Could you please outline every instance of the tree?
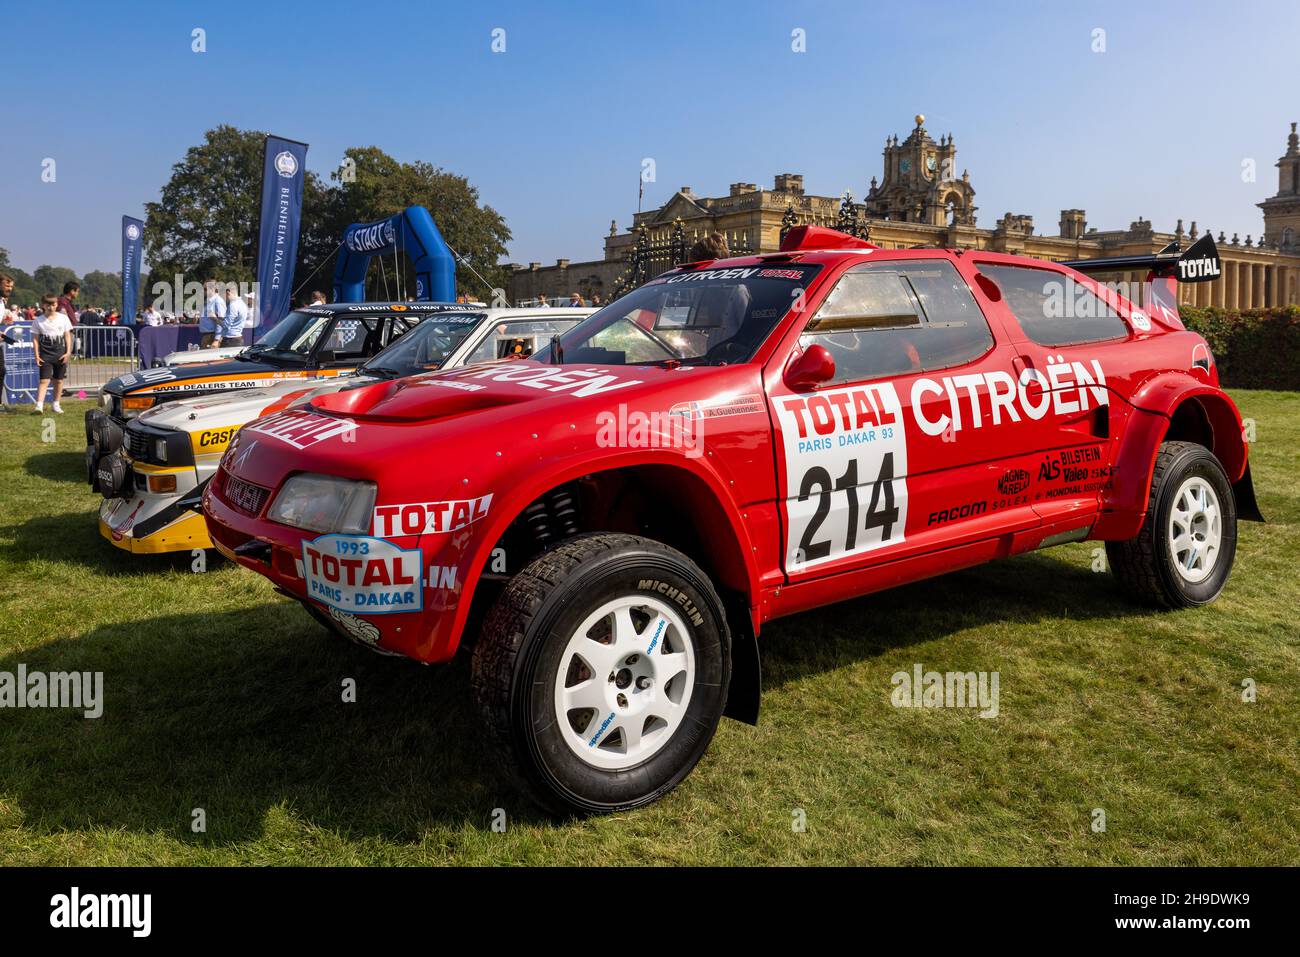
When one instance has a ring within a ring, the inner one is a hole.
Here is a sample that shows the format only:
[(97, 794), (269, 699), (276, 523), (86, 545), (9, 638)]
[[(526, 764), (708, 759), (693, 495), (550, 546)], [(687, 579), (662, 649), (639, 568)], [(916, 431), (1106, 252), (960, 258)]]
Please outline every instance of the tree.
[(33, 277), (37, 294), (41, 296), (48, 294), (62, 295), (65, 283), (79, 281), (76, 274), (71, 268), (44, 264), (35, 269)]
[[(487, 288), (462, 263), (457, 266), (458, 284), (480, 296), (489, 296), (491, 286), (504, 286), (506, 270), (497, 264), (511, 235), (501, 214), (479, 202), (477, 190), (464, 178), (421, 161), (403, 164), (374, 146), (346, 150), (355, 177), (332, 173), (328, 184), (308, 170), (304, 182), (303, 214), (293, 289), (329, 289), (343, 232), (349, 224), (386, 218), (413, 204), (428, 208), (449, 244), (490, 283)], [(146, 204), (145, 251), (152, 270), (144, 286), (147, 299), (155, 281), (172, 282), (179, 271), (192, 283), (214, 276), (225, 281), (248, 282), (256, 279), (264, 133), (223, 126), (208, 131), (202, 144), (192, 147), (175, 167), (157, 202)], [(414, 294), (413, 276), (405, 291)], [(377, 294), (384, 287), (371, 283)]]
[[(145, 253), (152, 269), (145, 285), (147, 297), (155, 282), (173, 282), (175, 273), (183, 273), (188, 283), (214, 277), (231, 282), (252, 282), (256, 279), (265, 133), (222, 125), (206, 132), (204, 143), (189, 149), (183, 159), (173, 166), (172, 176), (162, 189), (159, 201), (146, 204)], [(304, 178), (304, 211), (318, 212), (324, 204), (320, 179), (309, 170)], [(306, 236), (321, 226), (304, 216), (302, 232)]]
[(14, 280), (14, 287), (9, 303), (14, 306), (35, 304), (39, 298), (34, 278), (28, 273), (12, 264), (9, 259), (9, 253), (7, 249), (0, 247), (0, 273), (8, 275)]
[[(443, 170), (423, 161), (401, 163), (377, 147), (352, 148), (345, 151), (355, 175), (345, 182), (337, 172), (330, 176), (334, 182), (331, 226), (335, 247), (347, 225), (389, 217), (414, 204), (427, 208), (450, 247), (459, 255), (456, 270), (457, 286), (489, 299), (492, 287), (505, 287), (506, 268), (497, 265), (511, 236), (503, 217), (490, 206), (480, 204), (478, 190), (464, 177)], [(414, 294), (414, 280), (411, 276), (405, 293)], [(487, 285), (473, 274), (477, 271)]]
[(79, 302), (88, 306), (98, 306), (120, 310), (123, 308), (122, 297), (122, 277), (120, 272), (107, 272), (96, 270), (86, 273), (81, 282), (82, 288)]

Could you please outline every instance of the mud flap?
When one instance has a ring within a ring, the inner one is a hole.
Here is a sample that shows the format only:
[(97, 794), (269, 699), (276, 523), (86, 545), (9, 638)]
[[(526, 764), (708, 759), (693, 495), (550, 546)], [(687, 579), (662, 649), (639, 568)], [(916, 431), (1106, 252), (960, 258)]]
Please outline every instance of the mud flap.
[(761, 699), (761, 664), (757, 640), (754, 634), (749, 611), (744, 601), (729, 595), (724, 600), (727, 608), (731, 637), (732, 674), (730, 680), (727, 701), (723, 711), (723, 716), (751, 725), (757, 725), (760, 711)]
[(1260, 522), (1266, 522), (1259, 508), (1254, 491), (1249, 462), (1240, 480), (1233, 485), (1233, 489), (1236, 506), (1237, 518), (1241, 520)]

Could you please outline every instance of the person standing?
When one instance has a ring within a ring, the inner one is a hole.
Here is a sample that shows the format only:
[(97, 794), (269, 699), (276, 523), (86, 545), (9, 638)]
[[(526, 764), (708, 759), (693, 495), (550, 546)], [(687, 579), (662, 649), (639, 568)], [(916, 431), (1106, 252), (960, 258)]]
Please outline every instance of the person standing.
[(219, 345), (224, 348), (243, 345), (243, 328), (249, 317), (249, 310), (247, 305), (239, 296), (234, 283), (226, 286), (224, 315), (219, 326), (220, 338)]
[(74, 281), (64, 283), (63, 294), (57, 301), (58, 311), (66, 315), (71, 325), (75, 327), (78, 323), (78, 311), (76, 307), (76, 301), (79, 297), (80, 285)]
[(0, 408), (7, 408), (6, 394), (4, 385), (6, 373), (5, 356), (5, 343), (11, 341), (8, 327), (12, 325), (13, 320), (10, 314), (10, 306), (9, 302), (14, 284), (13, 278), (7, 274), (2, 274), (0, 278), (0, 324), (4, 324), (0, 329), (0, 357)]
[(219, 321), (225, 318), (226, 308), (221, 296), (217, 289), (217, 280), (210, 279), (205, 282), (205, 302), (199, 323), (200, 341), (200, 348), (208, 348), (212, 347), (217, 336)]
[(59, 300), (50, 293), (42, 298), (42, 316), (35, 320), (32, 327), (36, 358), (40, 378), (36, 398), (35, 413), (42, 414), (47, 387), (52, 390), (53, 411), (59, 414), (63, 412), (60, 402), (63, 384), (72, 350), (72, 324), (67, 315), (58, 309)]

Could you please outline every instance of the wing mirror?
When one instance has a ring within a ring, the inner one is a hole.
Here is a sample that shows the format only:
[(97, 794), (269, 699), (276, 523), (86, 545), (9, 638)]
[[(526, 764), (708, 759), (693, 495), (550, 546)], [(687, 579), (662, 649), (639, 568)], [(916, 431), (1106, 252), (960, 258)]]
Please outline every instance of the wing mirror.
[(787, 365), (783, 377), (786, 386), (793, 392), (815, 391), (820, 385), (833, 379), (835, 374), (835, 362), (828, 350), (823, 345), (813, 344), (799, 354), (793, 357)]

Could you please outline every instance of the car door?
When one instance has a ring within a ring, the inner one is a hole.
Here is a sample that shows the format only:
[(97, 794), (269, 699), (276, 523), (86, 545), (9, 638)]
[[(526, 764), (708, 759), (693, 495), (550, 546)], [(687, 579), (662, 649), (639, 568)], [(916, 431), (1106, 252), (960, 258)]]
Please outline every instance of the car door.
[(795, 393), (780, 379), (768, 386), (781, 484), (785, 571), (792, 582), (906, 557), (1038, 525), (1020, 476), (1006, 477), (1005, 461), (1028, 452), (1024, 437), (1011, 427), (1015, 393), (1011, 350), (1000, 327), (997, 336), (962, 275), (948, 256), (913, 257), (856, 264), (840, 276), (800, 333), (799, 349), (822, 344), (836, 361), (835, 378), (812, 392)]
[(1011, 318), (1008, 327), (1020, 377), (1034, 380), (1044, 408), (1033, 456), (1024, 466), (1030, 472), (1034, 506), (1048, 524), (1062, 524), (1075, 515), (1082, 527), (1098, 509), (1102, 490), (1109, 484), (1117, 442), (1127, 408), (1110, 383), (1127, 376), (1132, 359), (1130, 327), (1119, 310), (1129, 306), (1111, 293), (1099, 297), (1097, 287), (1049, 264), (1003, 262), (977, 262), (980, 273), (993, 281)]

